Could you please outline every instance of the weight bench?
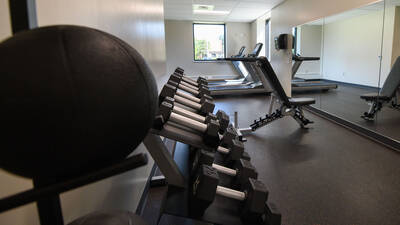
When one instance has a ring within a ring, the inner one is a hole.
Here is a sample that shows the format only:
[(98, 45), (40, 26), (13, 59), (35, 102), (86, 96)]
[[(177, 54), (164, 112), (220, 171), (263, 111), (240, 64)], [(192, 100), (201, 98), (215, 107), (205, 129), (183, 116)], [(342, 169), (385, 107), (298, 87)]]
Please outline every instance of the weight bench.
[[(264, 75), (260, 78), (264, 85), (268, 85), (274, 90), (271, 94), (270, 101), (269, 110), (265, 117), (261, 117), (257, 119), (247, 128), (243, 128), (239, 129), (239, 130), (243, 136), (254, 131), (272, 122), (285, 116), (290, 116), (297, 122), (298, 122), (301, 128), (306, 128), (307, 125), (313, 122), (305, 118), (302, 108), (303, 106), (307, 106), (315, 103), (315, 99), (311, 98), (291, 98), (287, 96), (276, 75), (271, 65), (266, 57), (261, 57), (257, 58), (239, 58), (241, 59), (229, 58), (225, 60), (239, 61), (243, 61), (252, 62), (256, 64), (258, 69), (260, 70), (260, 74)], [(280, 106), (273, 112), (273, 107), (275, 102), (278, 102)]]
[(382, 109), (382, 107), (388, 104), (392, 107), (396, 109), (400, 109), (400, 105), (398, 101), (400, 97), (400, 88), (399, 90), (400, 82), (400, 57), (398, 57), (395, 62), (387, 78), (384, 83), (383, 87), (378, 92), (374, 93), (369, 93), (359, 96), (366, 101), (371, 105), (368, 111), (364, 113), (361, 117), (367, 120), (374, 120), (376, 113)]

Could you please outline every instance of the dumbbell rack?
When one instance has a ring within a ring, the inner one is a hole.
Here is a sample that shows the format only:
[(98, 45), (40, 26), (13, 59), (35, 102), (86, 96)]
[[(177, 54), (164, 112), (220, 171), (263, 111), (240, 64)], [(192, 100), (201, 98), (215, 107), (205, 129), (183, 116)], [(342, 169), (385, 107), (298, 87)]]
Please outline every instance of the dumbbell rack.
[[(166, 179), (168, 184), (168, 189), (164, 200), (161, 209), (159, 220), (160, 221), (163, 215), (170, 215), (193, 219), (212, 224), (219, 224), (240, 225), (244, 224), (239, 216), (240, 202), (235, 200), (225, 198), (220, 196), (216, 196), (214, 201), (206, 211), (204, 215), (200, 218), (191, 216), (189, 202), (191, 189), (190, 184), (191, 150), (189, 146), (201, 149), (213, 150), (203, 143), (202, 136), (195, 134), (180, 126), (171, 122), (167, 122), (161, 130), (152, 129), (144, 141), (146, 147)], [(170, 153), (160, 137), (163, 137), (177, 141), (173, 157)], [(221, 176), (220, 184), (227, 187), (231, 182), (230, 178), (226, 176)], [(261, 224), (261, 222), (254, 224)]]
[[(209, 89), (200, 81), (196, 82), (184, 77), (183, 70), (178, 68), (161, 91), (159, 96), (160, 106), (154, 122), (154, 127), (145, 139), (144, 143), (164, 177), (168, 186), (167, 192), (161, 208), (158, 224), (164, 216), (177, 216), (181, 218), (187, 218), (208, 224), (246, 225), (267, 224), (280, 224), (281, 218), (279, 211), (265, 202), (264, 209), (260, 209), (262, 202), (267, 200), (268, 192), (260, 180), (259, 196), (263, 199), (255, 197), (258, 201), (253, 201), (253, 186), (243, 192), (228, 187), (236, 186), (237, 179), (231, 176), (238, 173), (229, 172), (225, 174), (224, 170), (233, 170), (228, 167), (221, 166), (232, 156), (232, 163), (242, 163), (242, 161), (237, 161), (241, 156), (243, 160), (250, 160), (243, 150), (243, 146), (239, 141), (246, 141), (240, 136), (240, 132), (229, 124), (229, 119), (225, 112), (219, 112), (215, 115), (212, 114), (215, 106), (208, 95)], [(177, 142), (172, 154), (164, 144), (161, 137)], [(198, 159), (204, 150), (209, 152), (213, 158)], [(206, 165), (202, 165), (198, 172), (198, 162), (203, 160)], [(237, 126), (237, 113), (235, 113), (235, 126)], [(225, 148), (226, 145), (233, 145), (232, 149)], [(253, 180), (249, 179), (248, 184), (253, 185)], [(253, 221), (242, 221), (243, 218)], [(211, 168), (207, 163), (213, 163)], [(235, 194), (240, 194), (240, 197), (235, 197)], [(249, 208), (254, 210), (252, 214)], [(210, 193), (215, 191), (219, 194)], [(261, 217), (260, 212), (264, 211)], [(222, 169), (218, 173), (218, 168)], [(209, 187), (207, 182), (211, 182)]]

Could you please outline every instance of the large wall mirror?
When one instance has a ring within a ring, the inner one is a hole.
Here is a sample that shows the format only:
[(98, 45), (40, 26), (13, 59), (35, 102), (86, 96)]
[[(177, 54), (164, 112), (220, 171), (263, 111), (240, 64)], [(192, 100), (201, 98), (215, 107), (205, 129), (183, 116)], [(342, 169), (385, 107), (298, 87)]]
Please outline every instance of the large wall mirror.
[(399, 89), (400, 81), (400, 59), (396, 61), (400, 54), (400, 0), (381, 1), (334, 15), (293, 28), (294, 42), (292, 76), (292, 95), (296, 97), (312, 97), (316, 99), (314, 107), (329, 113), (347, 121), (395, 140), (400, 141), (400, 101), (395, 97), (400, 95)]

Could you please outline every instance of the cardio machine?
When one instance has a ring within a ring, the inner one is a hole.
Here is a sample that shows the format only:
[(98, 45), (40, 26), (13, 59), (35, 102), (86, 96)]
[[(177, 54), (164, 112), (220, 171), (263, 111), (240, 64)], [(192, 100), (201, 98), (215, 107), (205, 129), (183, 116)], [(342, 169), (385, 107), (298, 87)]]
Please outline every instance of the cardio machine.
[(292, 61), (293, 59), (294, 63), (292, 67), (292, 91), (296, 92), (305, 91), (327, 91), (331, 89), (337, 89), (338, 85), (334, 83), (332, 83), (321, 81), (313, 81), (304, 79), (296, 78), (295, 77), (296, 74), (303, 61), (315, 61), (320, 60), (320, 57), (303, 57), (297, 54), (292, 56)]
[[(258, 71), (254, 69), (253, 63), (245, 61), (231, 61), (237, 71), (241, 75), (241, 79), (230, 80), (226, 80), (218, 82), (209, 81), (209, 89), (212, 96), (220, 95), (239, 94), (269, 93), (272, 90), (268, 87), (265, 87), (261, 81), (259, 77)], [(263, 44), (258, 42), (252, 52), (248, 54), (246, 58), (256, 58), (259, 54), (262, 48)], [(239, 54), (231, 58), (240, 59), (244, 57), (244, 54)], [(225, 60), (223, 57), (217, 60)], [(242, 51), (242, 47), (240, 51)]]

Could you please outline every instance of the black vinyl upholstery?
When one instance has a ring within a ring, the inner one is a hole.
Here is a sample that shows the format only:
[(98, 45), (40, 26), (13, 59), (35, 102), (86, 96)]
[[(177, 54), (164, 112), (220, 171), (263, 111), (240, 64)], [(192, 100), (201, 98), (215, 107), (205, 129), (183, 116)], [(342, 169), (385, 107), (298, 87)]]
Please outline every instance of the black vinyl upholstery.
[(390, 101), (392, 97), (396, 94), (396, 91), (400, 84), (400, 57), (398, 57), (393, 65), (393, 66), (387, 78), (386, 79), (382, 88), (379, 92), (365, 94), (360, 96), (362, 100), (363, 99), (367, 101), (381, 100), (382, 101)]
[(289, 101), (291, 105), (297, 106), (301, 106), (315, 104), (315, 99), (311, 98), (290, 98)]
[(361, 98), (362, 99), (363, 99), (367, 101), (374, 101), (378, 99), (378, 100), (385, 101), (390, 101), (391, 99), (391, 97), (386, 96), (382, 95), (379, 95), (378, 92), (374, 92), (376, 93), (370, 93), (364, 94), (360, 96)]
[(273, 89), (275, 94), (280, 100), (283, 104), (289, 107), (292, 106), (301, 106), (313, 104), (315, 103), (315, 100), (311, 98), (288, 98), (275, 73), (267, 58), (265, 57), (258, 57), (258, 62), (263, 73), (268, 82)]

